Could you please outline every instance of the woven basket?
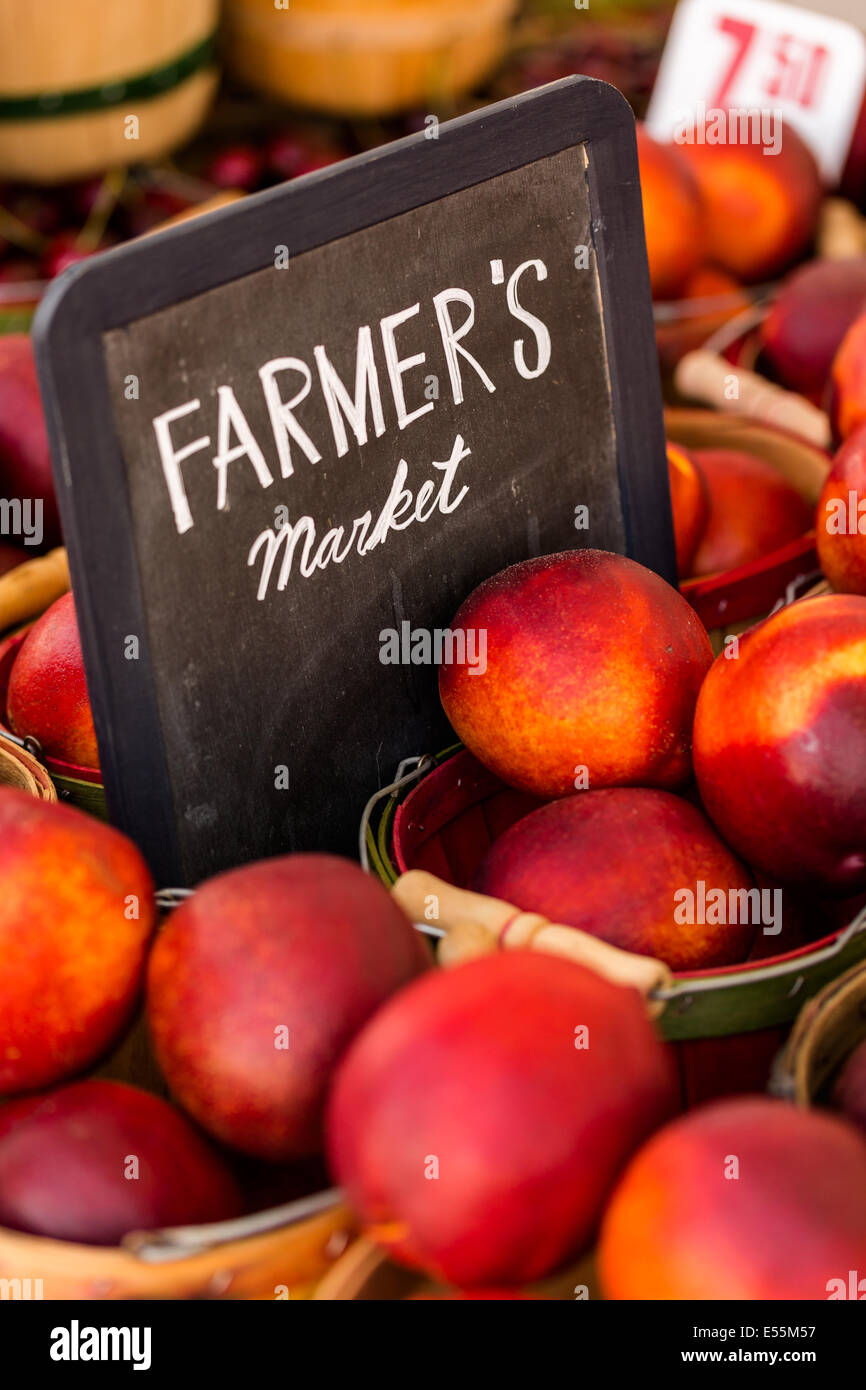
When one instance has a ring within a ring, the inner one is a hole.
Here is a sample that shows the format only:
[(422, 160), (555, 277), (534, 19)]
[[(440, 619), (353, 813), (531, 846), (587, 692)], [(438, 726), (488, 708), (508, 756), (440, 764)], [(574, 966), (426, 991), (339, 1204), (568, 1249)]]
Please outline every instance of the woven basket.
[[(683, 1102), (687, 1106), (739, 1091), (765, 1089), (773, 1061), (802, 1003), (845, 970), (866, 956), (866, 911), (843, 927), (828, 922), (825, 936), (785, 953), (719, 969), (677, 974), (671, 986), (655, 995), (663, 1008), (657, 1021), (662, 1036), (676, 1046)], [(412, 758), (402, 765), (395, 782), (371, 799), (362, 824), (362, 854), (371, 869), (389, 887), (408, 869), (423, 869), (458, 887), (466, 887), (491, 842), (540, 802), (506, 787), (466, 750), (457, 747), (436, 758)]]
[[(820, 578), (813, 531), (744, 566), (712, 576), (685, 581), (680, 588), (709, 631), (716, 653), (720, 650), (725, 635), (740, 632), (770, 612), (777, 604), (789, 601)], [(668, 438), (687, 449), (721, 449), (742, 450), (770, 464), (795, 488), (809, 505), (816, 508), (831, 462), (829, 455), (819, 447), (777, 428), (740, 417), (701, 409), (674, 408), (664, 412)]]

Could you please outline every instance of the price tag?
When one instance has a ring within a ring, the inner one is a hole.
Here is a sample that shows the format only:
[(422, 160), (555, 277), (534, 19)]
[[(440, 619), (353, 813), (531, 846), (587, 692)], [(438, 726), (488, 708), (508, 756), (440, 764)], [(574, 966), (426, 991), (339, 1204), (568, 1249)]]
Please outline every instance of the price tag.
[(645, 124), (652, 135), (663, 140), (681, 139), (688, 126), (715, 112), (734, 109), (771, 112), (794, 127), (811, 148), (829, 186), (838, 183), (851, 142), (866, 85), (866, 35), (844, 19), (774, 0), (679, 0)]

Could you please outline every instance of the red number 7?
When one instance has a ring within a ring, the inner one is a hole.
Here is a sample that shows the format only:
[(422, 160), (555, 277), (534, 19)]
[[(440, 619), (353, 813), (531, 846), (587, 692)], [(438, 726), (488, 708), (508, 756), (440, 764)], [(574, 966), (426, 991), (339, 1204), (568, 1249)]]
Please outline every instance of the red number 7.
[(729, 65), (723, 76), (720, 86), (713, 99), (711, 105), (716, 108), (724, 108), (726, 100), (735, 78), (745, 59), (747, 53), (757, 32), (757, 26), (743, 21), (723, 17), (718, 22), (718, 28), (724, 33), (729, 35), (735, 40), (736, 48)]

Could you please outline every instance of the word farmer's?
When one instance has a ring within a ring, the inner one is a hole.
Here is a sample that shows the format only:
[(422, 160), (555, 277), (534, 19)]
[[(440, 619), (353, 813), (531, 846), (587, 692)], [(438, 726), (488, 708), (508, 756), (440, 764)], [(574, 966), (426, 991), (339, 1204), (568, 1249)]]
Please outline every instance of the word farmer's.
[[(203, 411), (202, 401), (194, 398), (155, 417), (152, 424), (175, 525), (181, 536), (196, 525), (183, 475), (191, 460), (210, 451), (216, 475), (216, 509), (229, 510), (229, 466), (245, 461), (263, 489), (273, 486), (275, 473), (265, 451), (272, 448), (281, 479), (292, 477), (298, 457), (314, 465), (322, 460), (325, 447), (340, 459), (350, 451), (350, 432), (358, 447), (387, 433), (383, 380), (400, 432), (435, 408), (439, 390), (431, 391), (427, 377), (424, 404), (407, 405), (407, 375), (428, 363), (425, 351), (407, 352), (397, 341), (398, 331), (419, 315), (420, 302), (380, 320), (376, 336), (368, 324), (357, 332), (353, 394), (340, 377), (323, 345), (314, 346), (311, 363), (297, 356), (281, 356), (265, 362), (258, 372), (270, 429), (267, 445), (256, 437), (231, 385), (220, 384), (216, 391), (216, 452), (212, 452), (212, 433), (179, 443), (180, 422)], [(353, 550), (360, 557), (386, 541), (390, 532), (428, 521), (435, 512), (448, 515), (459, 507), (469, 488), (455, 483), (459, 466), (472, 452), (458, 433), (432, 464), (438, 475), (426, 478), (414, 491), (406, 486), (409, 471), (406, 459), (400, 458), (377, 517), (370, 509), (347, 525), (332, 526), (319, 538), (314, 517), (305, 514), (292, 524), (284, 507), (276, 507), (277, 521), (253, 539), (246, 563), (261, 563), (257, 598), (265, 599), (279, 558), (277, 590), (286, 589), (297, 549), (300, 575), (308, 577), (331, 564), (341, 564)], [(454, 406), (464, 403), (464, 375), (470, 371), (490, 394), (498, 387), (465, 342), (475, 322), (475, 301), (468, 291), (454, 286), (435, 295), (432, 301)], [(516, 268), (506, 285), (508, 313), (533, 334), (534, 344), (528, 348), (523, 337), (514, 337), (513, 366), (524, 380), (544, 375), (551, 361), (551, 336), (545, 323), (521, 305), (519, 291), (522, 278), (530, 271), (537, 282), (547, 280), (548, 268), (541, 259), (528, 259)], [(313, 439), (298, 415), (314, 393), (319, 393), (331, 428), (328, 442)]]

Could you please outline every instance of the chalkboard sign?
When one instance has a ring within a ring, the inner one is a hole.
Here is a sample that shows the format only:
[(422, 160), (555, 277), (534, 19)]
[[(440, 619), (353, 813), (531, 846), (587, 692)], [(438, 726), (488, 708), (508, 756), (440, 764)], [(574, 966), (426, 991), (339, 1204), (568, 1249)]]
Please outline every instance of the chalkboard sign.
[(664, 447), (632, 116), (619, 92), (592, 79), (572, 78), (423, 132), (74, 267), (50, 290), (34, 329), (108, 803), (114, 819), (141, 844), (162, 883), (186, 884), (250, 858), (310, 847), (354, 853), (362, 806), (406, 755), (438, 751), (451, 740), (437, 696), (436, 640), (468, 592), (489, 574), (530, 555), (587, 545), (627, 552), (673, 580), (674, 564)]

